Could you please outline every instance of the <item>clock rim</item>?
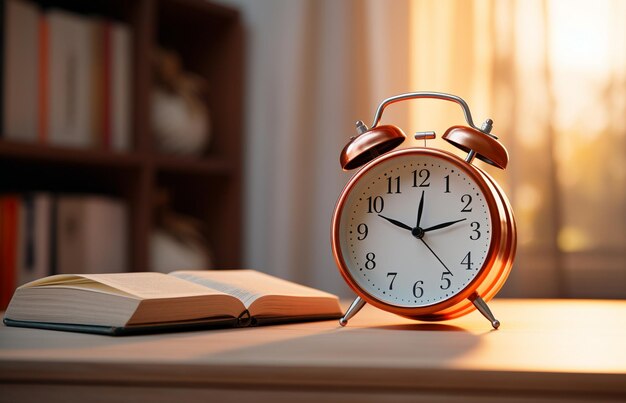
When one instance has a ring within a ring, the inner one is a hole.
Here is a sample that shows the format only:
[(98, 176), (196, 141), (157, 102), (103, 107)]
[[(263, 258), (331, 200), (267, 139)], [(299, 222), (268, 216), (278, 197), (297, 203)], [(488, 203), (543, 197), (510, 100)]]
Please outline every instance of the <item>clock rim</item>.
[[(340, 195), (334, 210), (331, 227), (331, 242), (334, 260), (342, 276), (350, 288), (368, 303), (381, 309), (404, 316), (418, 318), (423, 316), (435, 319), (440, 311), (449, 311), (469, 299), (485, 281), (497, 262), (503, 238), (501, 222), (505, 219), (491, 187), (480, 169), (468, 163), (456, 155), (444, 150), (422, 147), (412, 147), (392, 151), (369, 162), (358, 170), (345, 186)], [(383, 163), (407, 155), (432, 156), (446, 161), (456, 166), (469, 176), (479, 187), (485, 197), (491, 220), (491, 241), (483, 265), (471, 281), (460, 291), (449, 298), (431, 305), (415, 307), (398, 306), (381, 300), (371, 294), (359, 286), (350, 273), (341, 250), (340, 226), (341, 218), (348, 196), (359, 181), (373, 168)], [(452, 317), (446, 314), (444, 320)]]

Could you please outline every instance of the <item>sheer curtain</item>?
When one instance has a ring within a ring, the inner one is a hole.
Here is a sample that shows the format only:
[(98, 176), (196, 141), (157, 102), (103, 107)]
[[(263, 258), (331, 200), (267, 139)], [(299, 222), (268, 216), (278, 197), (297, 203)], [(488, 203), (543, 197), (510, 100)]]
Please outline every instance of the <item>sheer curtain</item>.
[[(244, 225), (247, 266), (343, 295), (350, 295), (334, 264), (330, 247), (330, 222), (335, 202), (349, 175), (342, 172), (339, 163), (339, 153), (354, 131), (354, 122), (359, 119), (370, 120), (379, 101), (390, 94), (406, 91), (409, 75), (409, 59), (405, 51), (409, 46), (409, 2), (307, 0), (295, 1), (268, 0), (262, 1), (237, 0), (227, 2), (241, 7), (247, 27), (248, 65), (247, 82), (246, 187)], [(408, 123), (408, 111), (394, 111), (391, 115), (401, 125)]]
[[(531, 297), (626, 297), (626, 23), (626, 2), (615, 0), (576, 1), (562, 0), (499, 0), (333, 1), (229, 0), (242, 9), (248, 28), (248, 81), (246, 169), (246, 265), (344, 295), (349, 295), (333, 264), (329, 243), (330, 219), (335, 200), (350, 175), (340, 172), (338, 154), (352, 133), (355, 119), (370, 120), (379, 101), (393, 94), (416, 90), (434, 90), (457, 94), (467, 101), (477, 121), (492, 117), (495, 132), (510, 151), (511, 163), (506, 172), (484, 167), (502, 183), (513, 204), (519, 227), (518, 259), (503, 295)], [(396, 105), (385, 111), (385, 121), (399, 125), (409, 134), (418, 130), (436, 130), (439, 135), (450, 125), (464, 123), (457, 105), (422, 100)], [(430, 145), (447, 148), (440, 139)]]
[[(626, 3), (618, 0), (524, 0), (420, 1), (412, 2), (412, 88), (433, 88), (458, 94), (466, 99), (479, 118), (492, 117), (495, 132), (510, 151), (511, 163), (505, 173), (486, 167), (505, 187), (517, 216), (519, 241), (516, 263), (502, 295), (532, 297), (626, 297), (626, 87)], [(420, 109), (411, 113), (412, 125), (430, 122), (444, 129), (459, 118), (457, 110), (440, 109), (436, 114)]]

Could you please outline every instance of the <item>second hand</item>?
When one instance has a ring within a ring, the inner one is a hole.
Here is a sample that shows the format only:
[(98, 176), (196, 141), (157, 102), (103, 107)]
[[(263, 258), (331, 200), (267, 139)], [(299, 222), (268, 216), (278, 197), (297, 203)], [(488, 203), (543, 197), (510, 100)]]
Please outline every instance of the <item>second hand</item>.
[(423, 239), (424, 238), (417, 238), (420, 239), (422, 242), (430, 251), (444, 267), (448, 273), (449, 273), (452, 275), (454, 274), (449, 270), (445, 264), (433, 250)]

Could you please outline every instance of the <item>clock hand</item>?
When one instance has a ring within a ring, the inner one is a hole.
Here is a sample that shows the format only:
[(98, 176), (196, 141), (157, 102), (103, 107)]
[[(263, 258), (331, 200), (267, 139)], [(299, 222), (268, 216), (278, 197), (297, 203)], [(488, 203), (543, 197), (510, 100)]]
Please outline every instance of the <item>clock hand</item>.
[(422, 191), (422, 194), (419, 202), (418, 209), (417, 218), (417, 222), (415, 228), (419, 228), (420, 226), (423, 209), (424, 199), (424, 191)]
[(422, 242), (430, 251), (444, 267), (448, 273), (450, 273), (452, 276), (453, 274), (447, 267), (443, 262), (433, 250), (424, 240), (423, 238), (417, 238), (420, 239)]
[(378, 214), (378, 216), (401, 228), (411, 231), (414, 229), (411, 227), (401, 222), (391, 218), (386, 217), (380, 214)]
[(466, 220), (466, 218), (465, 218), (457, 220), (448, 222), (447, 222), (440, 224), (424, 229), (423, 228), (423, 232), (427, 232), (440, 229), (445, 228), (459, 222)]

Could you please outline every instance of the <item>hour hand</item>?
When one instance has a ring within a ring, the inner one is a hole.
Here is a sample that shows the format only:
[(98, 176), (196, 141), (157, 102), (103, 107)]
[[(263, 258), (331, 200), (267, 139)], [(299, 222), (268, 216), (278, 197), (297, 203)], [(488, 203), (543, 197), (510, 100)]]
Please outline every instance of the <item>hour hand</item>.
[(412, 232), (413, 228), (397, 220), (390, 218), (384, 216), (380, 214), (378, 214), (378, 216), (401, 228), (402, 228)]

